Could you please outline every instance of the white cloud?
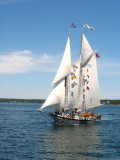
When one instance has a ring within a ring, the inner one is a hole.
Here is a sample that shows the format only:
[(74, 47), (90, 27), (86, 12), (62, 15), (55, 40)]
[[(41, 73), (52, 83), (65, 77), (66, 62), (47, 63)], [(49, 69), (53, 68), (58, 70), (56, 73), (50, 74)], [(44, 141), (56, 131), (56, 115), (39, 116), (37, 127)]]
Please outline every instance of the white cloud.
[(103, 60), (105, 61), (99, 61), (99, 65), (101, 68), (106, 66), (107, 67), (120, 67), (120, 63), (118, 62), (114, 62)]
[[(61, 57), (63, 55), (54, 55), (42, 54), (37, 55), (32, 53), (31, 51), (27, 50), (24, 50), (20, 51), (13, 51), (9, 53), (0, 53), (0, 74), (9, 74), (26, 73), (31, 71), (46, 72), (56, 72), (58, 67), (60, 63)], [(120, 63), (118, 62), (114, 63), (114, 62), (103, 60), (105, 61), (99, 60), (98, 63), (98, 73), (105, 76), (112, 76), (110, 75), (119, 76), (120, 74)]]
[(116, 60), (116, 62), (112, 61), (112, 62), (107, 60), (101, 61), (102, 60), (98, 61), (98, 69), (100, 73), (101, 74), (106, 75), (110, 75), (119, 76), (120, 74), (120, 64), (119, 60)]
[(26, 73), (31, 71), (48, 72), (55, 72), (58, 65), (59, 58), (54, 56), (49, 56), (51, 55), (44, 54), (40, 56), (33, 56), (33, 54), (28, 50), (24, 50), (22, 51), (15, 51), (11, 53), (3, 55), (4, 54), (0, 55), (0, 73), (3, 74), (9, 74)]
[(33, 58), (25, 54), (31, 53), (29, 51), (25, 50), (22, 51), (20, 51), (14, 52), (10, 54), (0, 56), (0, 73), (10, 74), (21, 73), (25, 73), (29, 71), (32, 67), (34, 65), (34, 61)]
[(56, 72), (59, 64), (60, 63), (61, 55), (56, 55), (58, 56), (52, 55), (43, 54), (42, 56), (36, 58), (34, 62), (35, 62), (34, 70), (42, 72)]

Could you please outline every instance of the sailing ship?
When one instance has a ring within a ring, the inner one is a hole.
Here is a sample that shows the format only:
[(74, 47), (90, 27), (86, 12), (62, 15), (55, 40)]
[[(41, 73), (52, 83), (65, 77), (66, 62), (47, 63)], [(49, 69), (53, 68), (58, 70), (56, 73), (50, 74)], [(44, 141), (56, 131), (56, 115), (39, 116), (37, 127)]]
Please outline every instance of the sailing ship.
[(85, 36), (83, 32), (83, 28), (82, 27), (81, 41), (80, 54), (80, 58), (72, 65), (71, 66), (71, 61), (70, 40), (70, 30), (65, 50), (59, 67), (55, 77), (52, 83), (54, 86), (51, 92), (41, 108), (37, 109), (42, 113), (40, 114), (46, 114), (52, 117), (54, 121), (54, 125), (78, 125), (83, 123), (87, 123), (101, 119), (101, 115), (97, 113), (94, 113), (88, 112), (89, 109), (94, 108), (100, 106), (99, 86), (98, 83), (97, 67), (96, 60), (96, 52), (93, 52), (93, 51)]

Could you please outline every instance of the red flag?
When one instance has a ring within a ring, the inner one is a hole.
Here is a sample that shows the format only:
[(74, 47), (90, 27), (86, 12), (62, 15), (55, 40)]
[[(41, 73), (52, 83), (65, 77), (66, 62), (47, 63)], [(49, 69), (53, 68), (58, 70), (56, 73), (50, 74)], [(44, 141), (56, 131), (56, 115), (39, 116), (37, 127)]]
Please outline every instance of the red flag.
[(75, 65), (73, 65), (73, 68), (79, 68)]
[(89, 87), (87, 85), (87, 90), (89, 90)]

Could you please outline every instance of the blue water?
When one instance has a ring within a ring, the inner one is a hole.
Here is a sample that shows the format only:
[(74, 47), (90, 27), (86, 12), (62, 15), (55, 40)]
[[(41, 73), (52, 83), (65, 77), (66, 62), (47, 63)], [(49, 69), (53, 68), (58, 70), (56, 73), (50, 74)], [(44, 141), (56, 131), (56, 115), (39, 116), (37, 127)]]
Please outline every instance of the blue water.
[(95, 124), (86, 124), (78, 126), (54, 126), (39, 113), (35, 109), (39, 108), (40, 104), (33, 104), (11, 103), (0, 103), (0, 160), (28, 160), (26, 159), (33, 160), (31, 159), (38, 160), (44, 159), (61, 160), (91, 160), (102, 159), (106, 160), (115, 159), (120, 159), (120, 106), (103, 106), (99, 108), (92, 110), (98, 112), (102, 115), (102, 120), (94, 123)]

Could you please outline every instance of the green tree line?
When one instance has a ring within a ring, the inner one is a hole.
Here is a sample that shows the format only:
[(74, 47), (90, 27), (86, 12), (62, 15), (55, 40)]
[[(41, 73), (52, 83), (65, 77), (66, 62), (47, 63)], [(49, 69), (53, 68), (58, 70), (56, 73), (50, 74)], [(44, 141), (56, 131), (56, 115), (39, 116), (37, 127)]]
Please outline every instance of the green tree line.
[(46, 100), (42, 99), (20, 99), (6, 98), (0, 98), (0, 102), (4, 102), (13, 103), (42, 103)]
[[(46, 100), (44, 99), (21, 99), (7, 98), (0, 98), (0, 102), (16, 103), (42, 103)], [(120, 105), (120, 100), (116, 100), (104, 99), (105, 100), (101, 100), (101, 104), (107, 104), (110, 105), (108, 104), (115, 105)]]
[(105, 100), (101, 100), (101, 104), (107, 104), (110, 105), (108, 104), (113, 105), (120, 105), (120, 100), (115, 100), (103, 99)]

